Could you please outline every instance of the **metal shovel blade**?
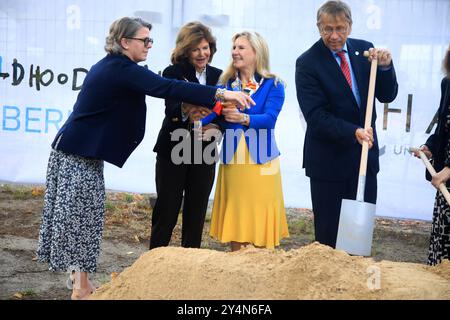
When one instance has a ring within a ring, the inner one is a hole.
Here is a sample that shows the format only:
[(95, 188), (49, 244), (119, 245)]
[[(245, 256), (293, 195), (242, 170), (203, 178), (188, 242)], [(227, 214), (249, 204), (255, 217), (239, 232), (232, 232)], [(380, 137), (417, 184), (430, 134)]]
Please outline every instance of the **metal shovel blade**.
[(339, 224), (336, 245), (336, 249), (343, 250), (350, 254), (364, 256), (370, 256), (372, 244), (374, 225), (376, 206), (375, 204), (360, 201), (344, 199), (342, 201)]

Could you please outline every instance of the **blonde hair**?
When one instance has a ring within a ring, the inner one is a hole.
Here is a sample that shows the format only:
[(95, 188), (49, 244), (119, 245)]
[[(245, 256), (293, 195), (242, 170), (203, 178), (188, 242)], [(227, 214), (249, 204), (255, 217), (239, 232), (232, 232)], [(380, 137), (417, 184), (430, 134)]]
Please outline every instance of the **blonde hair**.
[[(264, 39), (259, 33), (255, 32), (248, 31), (244, 31), (233, 35), (232, 41), (233, 45), (236, 40), (240, 37), (244, 37), (248, 40), (256, 55), (256, 68), (255, 72), (262, 76), (264, 78), (275, 78), (275, 85), (281, 80), (276, 75), (270, 72), (269, 59), (269, 49), (267, 43)], [(233, 62), (231, 61), (228, 67), (222, 74), (218, 82), (223, 85), (227, 85), (228, 81), (231, 79), (235, 80), (237, 69), (233, 66)]]
[(152, 29), (152, 25), (140, 18), (123, 17), (123, 18), (118, 19), (112, 23), (109, 30), (109, 34), (106, 38), (106, 43), (104, 48), (107, 53), (112, 54), (122, 54), (123, 49), (120, 43), (122, 38), (134, 37), (141, 28), (144, 27), (148, 28), (150, 30)]
[(189, 62), (189, 57), (190, 51), (193, 47), (197, 45), (204, 39), (209, 43), (210, 53), (209, 62), (211, 62), (214, 55), (217, 50), (216, 43), (216, 38), (212, 34), (210, 28), (201, 23), (197, 21), (193, 21), (186, 24), (181, 28), (177, 36), (176, 42), (176, 46), (173, 51), (171, 55), (171, 60), (172, 64), (183, 62)]

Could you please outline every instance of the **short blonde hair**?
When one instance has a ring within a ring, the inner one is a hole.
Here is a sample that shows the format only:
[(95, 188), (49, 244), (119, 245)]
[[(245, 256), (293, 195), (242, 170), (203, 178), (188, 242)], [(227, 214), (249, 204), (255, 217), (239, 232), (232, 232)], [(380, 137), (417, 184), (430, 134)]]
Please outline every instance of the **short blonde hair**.
[[(232, 39), (233, 46), (236, 40), (240, 37), (244, 37), (248, 40), (256, 55), (256, 65), (255, 72), (262, 76), (264, 78), (276, 78), (276, 84), (280, 79), (276, 75), (270, 72), (269, 53), (269, 48), (266, 41), (264, 39), (259, 33), (255, 32), (248, 31), (244, 31), (234, 35)], [(229, 65), (225, 71), (224, 71), (219, 80), (219, 84), (226, 85), (230, 79), (235, 79), (236, 71), (238, 71), (234, 68), (232, 60)]]
[(109, 30), (109, 34), (106, 38), (106, 43), (104, 48), (107, 53), (112, 54), (122, 54), (123, 49), (120, 43), (122, 38), (134, 37), (141, 28), (145, 27), (151, 30), (153, 25), (139, 18), (124, 17), (117, 20), (112, 23)]
[(211, 62), (214, 55), (217, 50), (216, 43), (216, 38), (212, 34), (210, 28), (201, 23), (197, 21), (193, 21), (186, 24), (179, 30), (176, 41), (176, 46), (173, 51), (171, 55), (171, 60), (172, 64), (189, 61), (189, 52), (192, 48), (200, 43), (204, 39), (209, 43), (210, 53), (209, 62)]

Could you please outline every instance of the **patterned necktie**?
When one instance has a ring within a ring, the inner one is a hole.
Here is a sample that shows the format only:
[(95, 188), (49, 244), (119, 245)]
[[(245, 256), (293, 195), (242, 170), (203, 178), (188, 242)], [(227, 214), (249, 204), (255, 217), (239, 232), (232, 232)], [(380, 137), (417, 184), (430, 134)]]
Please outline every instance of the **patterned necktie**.
[(352, 87), (352, 82), (351, 78), (350, 69), (347, 60), (345, 56), (345, 52), (343, 51), (339, 51), (341, 52), (337, 52), (337, 54), (340, 58), (341, 60), (341, 64), (340, 66), (343, 73), (351, 89)]

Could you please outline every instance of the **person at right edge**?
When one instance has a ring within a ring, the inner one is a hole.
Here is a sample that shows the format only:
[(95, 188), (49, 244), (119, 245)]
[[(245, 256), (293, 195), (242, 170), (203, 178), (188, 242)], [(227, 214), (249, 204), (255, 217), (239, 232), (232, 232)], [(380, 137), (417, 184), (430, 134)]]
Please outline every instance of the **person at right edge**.
[[(450, 45), (446, 53), (443, 64), (443, 68), (445, 75), (441, 83), (441, 97), (438, 112), (438, 124), (434, 132), (420, 148), (429, 159), (433, 159), (433, 165), (437, 173), (433, 178), (427, 173), (427, 179), (437, 188), (442, 183), (446, 184), (448, 189), (450, 185), (448, 181), (450, 178), (450, 84)], [(434, 265), (441, 263), (443, 259), (450, 260), (450, 206), (446, 201), (442, 193), (437, 190), (434, 206), (428, 257), (427, 264)], [(416, 151), (415, 156), (420, 157)]]
[[(348, 38), (352, 30), (352, 19), (350, 6), (341, 1), (327, 1), (317, 11), (317, 25), (321, 38), (296, 60), (296, 88), (298, 101), (307, 124), (303, 153), (304, 157), (303, 166), (309, 179), (314, 217), (315, 240), (325, 245), (335, 248), (342, 199), (355, 199), (357, 188), (362, 146), (364, 139), (369, 143), (369, 150), (364, 201), (375, 204), (377, 196), (377, 174), (379, 170), (379, 150), (375, 126), (376, 112), (374, 107), (371, 128), (364, 130), (364, 125), (371, 64), (372, 59), (378, 59), (378, 64), (375, 96), (381, 103), (391, 103), (395, 98), (398, 91), (396, 76), (390, 52), (385, 49), (375, 49), (373, 44), (363, 40)], [(363, 51), (369, 51), (369, 58), (364, 58)]]

